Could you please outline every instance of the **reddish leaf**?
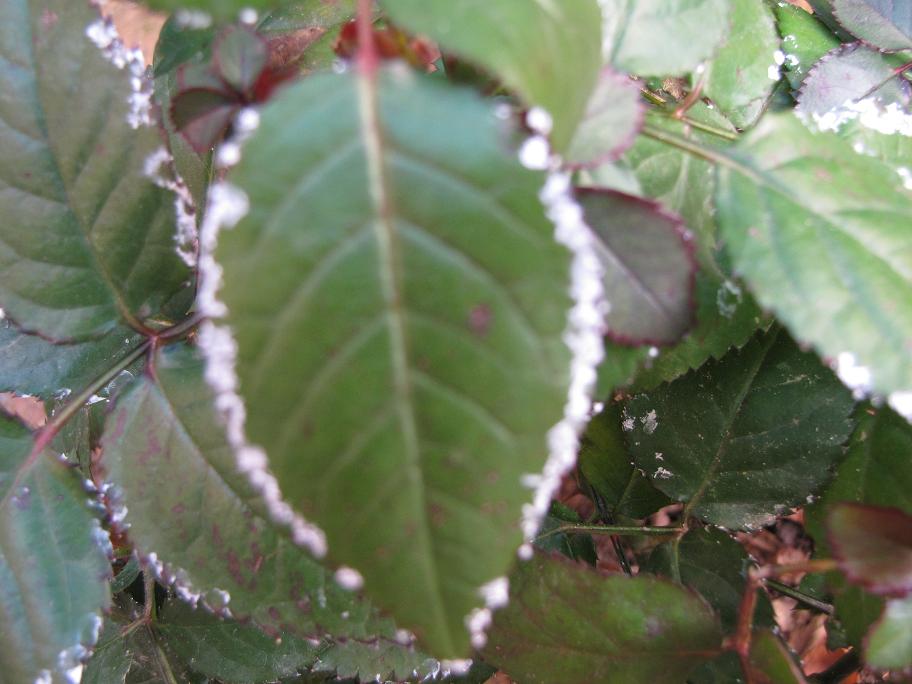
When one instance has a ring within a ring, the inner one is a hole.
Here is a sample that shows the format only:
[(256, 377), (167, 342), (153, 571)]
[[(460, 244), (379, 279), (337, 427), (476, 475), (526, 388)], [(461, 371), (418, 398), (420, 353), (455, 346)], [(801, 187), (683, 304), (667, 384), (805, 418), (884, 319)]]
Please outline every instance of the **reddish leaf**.
[(202, 153), (211, 149), (221, 139), (242, 103), (230, 92), (198, 88), (180, 91), (173, 99), (170, 114), (175, 127), (185, 138), (197, 153)]
[(896, 509), (848, 503), (841, 503), (832, 507), (827, 519), (829, 543), (842, 571), (851, 582), (864, 586), (869, 592), (880, 595), (902, 597), (912, 592), (912, 517)]

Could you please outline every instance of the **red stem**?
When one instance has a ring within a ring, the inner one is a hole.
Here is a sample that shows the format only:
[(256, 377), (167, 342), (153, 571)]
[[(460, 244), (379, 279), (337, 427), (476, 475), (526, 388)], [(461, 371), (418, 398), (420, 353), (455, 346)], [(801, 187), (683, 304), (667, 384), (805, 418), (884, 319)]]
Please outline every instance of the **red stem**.
[(373, 0), (358, 0), (357, 19), (358, 51), (358, 66), (364, 76), (371, 79), (378, 69), (378, 56), (374, 39), (372, 18)]

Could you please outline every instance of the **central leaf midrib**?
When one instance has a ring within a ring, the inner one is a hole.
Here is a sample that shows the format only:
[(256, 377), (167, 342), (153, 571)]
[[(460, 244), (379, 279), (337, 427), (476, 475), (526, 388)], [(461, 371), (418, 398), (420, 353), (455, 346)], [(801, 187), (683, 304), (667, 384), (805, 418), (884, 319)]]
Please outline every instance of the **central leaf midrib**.
[(385, 305), (393, 376), (394, 399), (405, 444), (405, 454), (417, 485), (415, 513), (420, 544), (426, 551), (423, 555), (423, 564), (433, 595), (432, 609), (438, 628), (442, 630), (451, 651), (454, 643), (446, 616), (426, 510), (424, 475), (421, 466), (421, 459), (408, 359), (405, 316), (402, 304), (402, 289), (399, 258), (393, 215), (393, 206), (384, 157), (384, 143), (381, 127), (375, 69), (364, 68), (358, 71), (357, 91), (361, 133), (364, 146), (367, 169), (369, 195), (376, 217), (372, 224), (376, 239), (378, 256), (378, 273)]
[(706, 473), (697, 490), (687, 503), (682, 514), (682, 519), (686, 521), (702, 498), (721, 465), (732, 437), (732, 430), (743, 409), (745, 400), (753, 385), (759, 372), (763, 365), (770, 350), (775, 343), (779, 333), (775, 332), (769, 336), (764, 348), (759, 353), (756, 361), (751, 368), (733, 404), (733, 408), (725, 425), (720, 442), (712, 461), (707, 469)]

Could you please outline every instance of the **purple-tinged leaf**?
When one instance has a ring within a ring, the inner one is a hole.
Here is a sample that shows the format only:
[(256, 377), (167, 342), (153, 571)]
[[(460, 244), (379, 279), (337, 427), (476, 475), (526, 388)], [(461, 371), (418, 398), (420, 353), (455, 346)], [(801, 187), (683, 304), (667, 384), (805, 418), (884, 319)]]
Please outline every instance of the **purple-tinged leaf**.
[(171, 102), (171, 118), (174, 125), (196, 152), (202, 153), (211, 149), (224, 135), (241, 104), (225, 91), (198, 88), (180, 91)]
[(251, 29), (247, 27), (230, 27), (220, 34), (214, 45), (214, 66), (218, 74), (235, 90), (242, 93), (250, 93), (267, 64), (269, 53), (266, 42)]
[(574, 168), (587, 168), (618, 159), (632, 144), (642, 125), (644, 114), (644, 107), (638, 86), (629, 78), (606, 67), (602, 72), (588, 103), (584, 116), (573, 137), (565, 157), (567, 165)]
[(912, 96), (912, 86), (904, 79), (900, 77), (886, 56), (859, 43), (838, 47), (825, 55), (811, 70), (802, 85), (798, 99), (797, 111), (805, 116), (813, 118), (822, 129), (838, 128), (861, 104), (871, 98), (874, 106), (882, 109), (894, 102), (907, 106)]
[(832, 5), (837, 21), (847, 30), (858, 38), (884, 51), (894, 51), (912, 49), (912, 4), (907, 0), (832, 0)]
[(899, 597), (905, 596), (912, 592), (912, 517), (897, 509), (850, 503), (840, 503), (832, 507), (827, 519), (827, 528), (830, 547), (842, 571), (851, 582), (864, 586), (869, 592), (879, 595)]
[(690, 326), (693, 318), (696, 264), (691, 237), (680, 218), (666, 211), (657, 203), (614, 191), (588, 188), (578, 190), (578, 196), (588, 224), (598, 236), (598, 251), (605, 273), (605, 287), (612, 306), (607, 318), (609, 338), (619, 342), (635, 345), (647, 344), (668, 345), (680, 339)]
[(718, 618), (702, 598), (682, 587), (651, 577), (605, 577), (586, 567), (555, 555), (537, 554), (532, 561), (520, 564), (512, 575), (510, 603), (495, 614), (488, 645), (483, 652), (485, 660), (508, 672), (519, 681), (576, 684), (596, 682), (680, 684), (694, 667), (719, 655), (721, 636)]

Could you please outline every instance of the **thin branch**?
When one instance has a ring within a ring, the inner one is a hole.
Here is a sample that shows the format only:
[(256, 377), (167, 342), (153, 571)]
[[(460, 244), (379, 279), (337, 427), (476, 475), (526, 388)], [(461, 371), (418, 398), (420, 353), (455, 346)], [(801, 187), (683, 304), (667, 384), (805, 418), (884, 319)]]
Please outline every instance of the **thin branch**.
[(682, 534), (686, 529), (682, 527), (660, 527), (638, 526), (598, 525), (576, 524), (567, 524), (551, 530), (538, 536), (536, 541), (561, 533), (584, 533), (623, 536), (670, 536)]
[(765, 579), (764, 582), (767, 587), (779, 593), (792, 598), (804, 605), (827, 615), (833, 615), (834, 611), (834, 607), (830, 604), (819, 600), (805, 593), (786, 584), (770, 579)]

